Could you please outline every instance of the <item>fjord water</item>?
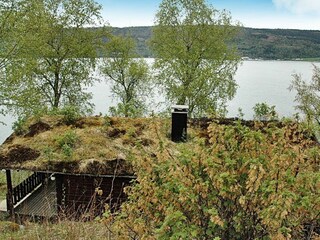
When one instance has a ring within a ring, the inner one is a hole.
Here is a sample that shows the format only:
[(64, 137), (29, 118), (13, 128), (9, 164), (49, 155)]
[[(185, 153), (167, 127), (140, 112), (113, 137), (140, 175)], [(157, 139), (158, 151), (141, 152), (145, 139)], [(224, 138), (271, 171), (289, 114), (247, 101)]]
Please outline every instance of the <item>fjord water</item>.
[[(270, 105), (275, 105), (280, 117), (291, 117), (296, 111), (294, 107), (297, 104), (294, 102), (295, 92), (290, 92), (288, 89), (293, 78), (292, 74), (300, 74), (305, 81), (310, 81), (313, 73), (313, 65), (311, 62), (295, 61), (244, 61), (239, 67), (235, 76), (235, 79), (238, 85), (238, 89), (235, 98), (228, 103), (228, 117), (234, 117), (238, 115), (238, 109), (241, 108), (245, 119), (250, 119), (253, 115), (253, 111), (252, 109), (255, 104), (264, 102)], [(109, 107), (115, 105), (116, 103), (113, 98), (109, 88), (105, 81), (102, 81), (87, 90), (93, 93), (93, 97), (92, 101), (95, 105), (95, 114), (106, 114)], [(1, 115), (0, 120), (8, 125), (0, 125), (0, 144), (11, 134), (11, 126), (14, 118), (10, 116), (2, 117)], [(147, 59), (147, 61), (151, 63), (153, 59)], [(320, 63), (316, 63), (314, 64), (320, 67)], [(101, 78), (100, 74), (96, 74), (97, 77)]]
[(244, 61), (237, 71), (235, 78), (239, 86), (235, 98), (228, 103), (228, 116), (232, 117), (238, 115), (238, 107), (242, 108), (244, 115), (245, 113), (244, 119), (250, 119), (253, 115), (253, 111), (252, 109), (255, 104), (264, 102), (270, 105), (275, 105), (280, 117), (289, 117), (298, 111), (294, 108), (297, 104), (294, 100), (296, 93), (295, 91), (290, 92), (288, 89), (293, 79), (293, 74), (297, 74), (301, 75), (303, 80), (310, 83), (313, 73), (314, 65), (320, 66), (320, 63), (315, 63), (300, 61)]

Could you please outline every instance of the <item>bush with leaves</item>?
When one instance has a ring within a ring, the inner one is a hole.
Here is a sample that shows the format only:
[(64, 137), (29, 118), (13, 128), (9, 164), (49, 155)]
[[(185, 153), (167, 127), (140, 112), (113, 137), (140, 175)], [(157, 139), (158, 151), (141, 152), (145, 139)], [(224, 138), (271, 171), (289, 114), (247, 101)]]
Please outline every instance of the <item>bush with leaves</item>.
[(69, 130), (64, 134), (60, 136), (57, 136), (56, 140), (57, 146), (58, 144), (59, 149), (61, 149), (63, 154), (67, 159), (71, 159), (73, 154), (73, 151), (79, 141), (79, 137), (76, 133), (75, 131)]
[(278, 115), (275, 110), (275, 106), (270, 106), (266, 103), (256, 103), (254, 107), (253, 106), (254, 115), (254, 119), (257, 120), (263, 121), (274, 120), (278, 119)]
[(129, 103), (123, 104), (124, 103), (119, 103), (115, 106), (110, 107), (109, 110), (110, 115), (116, 117), (131, 117), (136, 118), (134, 117), (139, 117), (143, 116), (146, 111), (146, 107), (145, 104), (139, 101), (137, 101), (133, 103)]
[(18, 117), (18, 119), (13, 123), (12, 128), (15, 134), (20, 135), (22, 135), (26, 133), (27, 132), (26, 119), (25, 117)]
[(293, 122), (280, 125), (275, 123), (255, 123), (252, 128), (244, 126), (239, 123), (232, 126), (221, 125), (213, 123), (209, 126), (207, 139), (203, 138), (196, 138), (189, 142), (176, 145), (177, 149), (173, 151), (166, 145), (173, 144), (163, 139), (159, 139), (159, 150), (151, 156), (140, 157), (133, 160), (137, 171), (137, 182), (127, 190), (128, 200), (122, 207), (121, 212), (112, 219), (109, 213), (105, 221), (113, 220), (113, 231), (119, 238), (142, 239), (288, 239), (299, 239), (316, 236), (315, 229), (319, 228), (320, 208), (320, 183), (319, 162), (320, 156), (318, 146), (314, 145), (303, 126)]
[(66, 106), (61, 109), (55, 109), (57, 110), (51, 113), (61, 115), (63, 116), (63, 122), (67, 125), (71, 125), (76, 123), (76, 121), (80, 119), (82, 111), (81, 113), (80, 109), (75, 106)]
[(303, 77), (298, 74), (293, 75), (294, 78), (291, 85), (290, 84), (289, 90), (295, 90), (296, 94), (295, 101), (299, 104), (295, 107), (306, 115), (308, 122), (317, 122), (320, 126), (320, 71), (320, 67), (314, 66), (313, 76), (309, 84), (301, 78)]

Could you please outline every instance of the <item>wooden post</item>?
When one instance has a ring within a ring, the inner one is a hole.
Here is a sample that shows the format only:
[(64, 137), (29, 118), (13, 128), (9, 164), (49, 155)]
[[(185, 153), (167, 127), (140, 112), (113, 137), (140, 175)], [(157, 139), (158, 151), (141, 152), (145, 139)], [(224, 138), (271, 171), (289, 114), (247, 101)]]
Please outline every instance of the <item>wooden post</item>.
[(9, 212), (11, 220), (14, 221), (15, 221), (14, 214), (13, 194), (12, 180), (11, 175), (11, 170), (6, 170), (7, 189), (7, 212)]
[(63, 175), (61, 174), (55, 174), (56, 188), (56, 193), (57, 207), (57, 211), (59, 215), (64, 206), (63, 205)]

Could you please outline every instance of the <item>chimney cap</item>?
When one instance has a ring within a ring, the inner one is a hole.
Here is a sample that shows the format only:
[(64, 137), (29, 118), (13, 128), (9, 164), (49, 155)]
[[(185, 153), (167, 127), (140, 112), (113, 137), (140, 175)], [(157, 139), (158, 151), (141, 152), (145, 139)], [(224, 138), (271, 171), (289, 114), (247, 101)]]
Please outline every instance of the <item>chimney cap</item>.
[(188, 105), (174, 105), (171, 107), (173, 111), (177, 111), (182, 112), (180, 111), (184, 112), (187, 112), (189, 108)]

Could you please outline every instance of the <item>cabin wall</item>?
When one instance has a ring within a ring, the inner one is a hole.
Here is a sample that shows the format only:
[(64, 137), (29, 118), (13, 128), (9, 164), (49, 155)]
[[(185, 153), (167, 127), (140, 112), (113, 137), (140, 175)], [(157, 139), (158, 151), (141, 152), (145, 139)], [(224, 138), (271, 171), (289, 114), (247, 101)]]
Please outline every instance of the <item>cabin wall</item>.
[(99, 215), (104, 209), (107, 203), (112, 211), (118, 209), (121, 203), (126, 200), (126, 196), (123, 191), (124, 187), (129, 185), (132, 179), (121, 177), (96, 177), (90, 176), (68, 175), (60, 175), (56, 176), (57, 190), (57, 202), (61, 212), (69, 216), (73, 215), (76, 217), (85, 214), (92, 213), (88, 215), (94, 216)]

